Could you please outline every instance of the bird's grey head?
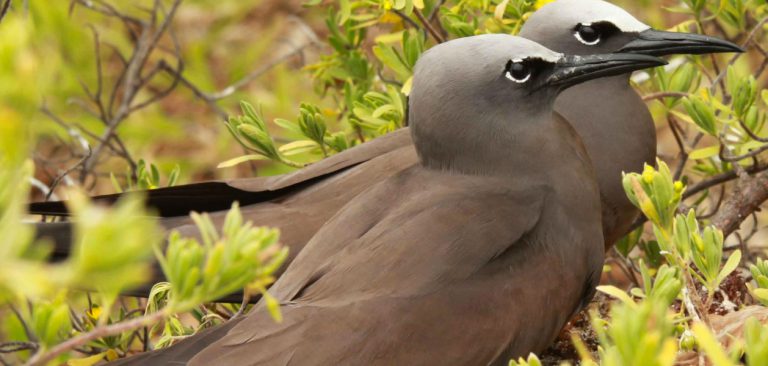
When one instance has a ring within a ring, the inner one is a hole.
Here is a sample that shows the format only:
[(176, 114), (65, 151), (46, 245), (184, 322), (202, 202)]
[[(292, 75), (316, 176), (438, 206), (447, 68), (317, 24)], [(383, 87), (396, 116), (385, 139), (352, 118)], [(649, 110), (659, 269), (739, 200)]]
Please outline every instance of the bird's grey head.
[(516, 132), (523, 126), (551, 120), (554, 101), (561, 90), (570, 86), (599, 77), (616, 75), (638, 69), (661, 65), (663, 61), (651, 56), (627, 54), (568, 56), (552, 51), (532, 41), (519, 37), (497, 34), (456, 39), (433, 47), (422, 56), (415, 67), (413, 85), (409, 100), (409, 119), (417, 151), (425, 165), (448, 170), (459, 165), (470, 165), (486, 159), (470, 156), (472, 152), (497, 160), (503, 155), (497, 149), (523, 138)]
[(658, 31), (643, 23), (619, 7), (601, 0), (557, 0), (546, 5), (531, 15), (522, 28), (519, 35), (537, 42), (553, 50), (569, 54), (580, 55), (615, 52), (631, 52), (657, 56), (673, 54), (696, 54), (722, 52), (741, 52), (741, 47), (727, 41), (698, 34)]

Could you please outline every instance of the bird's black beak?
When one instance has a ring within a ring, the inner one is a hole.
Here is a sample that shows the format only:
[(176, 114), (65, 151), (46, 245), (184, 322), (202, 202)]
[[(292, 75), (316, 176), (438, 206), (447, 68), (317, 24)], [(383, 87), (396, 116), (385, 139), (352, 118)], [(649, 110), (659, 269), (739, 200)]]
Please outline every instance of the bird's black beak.
[(612, 54), (604, 54), (580, 56), (564, 56), (560, 61), (555, 64), (554, 69), (549, 77), (545, 80), (545, 85), (552, 86), (558, 86), (565, 88), (590, 80), (603, 77), (619, 75), (642, 69), (665, 65), (667, 62), (656, 57), (640, 54), (618, 53)]
[(655, 56), (661, 56), (673, 54), (698, 54), (732, 52), (745, 52), (741, 47), (728, 41), (700, 34), (661, 31), (653, 29), (648, 29), (637, 34), (637, 38), (623, 46), (618, 52), (643, 54)]

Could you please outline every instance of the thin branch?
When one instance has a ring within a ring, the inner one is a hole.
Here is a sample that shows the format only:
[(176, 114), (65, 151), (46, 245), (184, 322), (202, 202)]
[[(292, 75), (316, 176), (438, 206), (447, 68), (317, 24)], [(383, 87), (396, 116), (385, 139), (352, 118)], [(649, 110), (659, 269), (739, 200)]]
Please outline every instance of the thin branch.
[(745, 122), (740, 118), (738, 118), (738, 122), (741, 128), (747, 133), (749, 137), (756, 141), (764, 143), (768, 143), (768, 138), (763, 138), (759, 136), (747, 126)]
[(741, 223), (753, 213), (760, 209), (760, 205), (768, 199), (768, 173), (761, 173), (752, 177), (748, 176), (741, 178), (730, 195), (725, 201), (722, 208), (712, 219), (712, 224), (722, 230), (725, 236), (727, 236), (737, 230)]
[(182, 74), (180, 70), (171, 68), (165, 64), (162, 70), (172, 75), (179, 80), (181, 84), (185, 86), (192, 91), (195, 96), (206, 102), (223, 120), (227, 119), (228, 115), (217, 103), (217, 101), (230, 96), (240, 89), (246, 86), (261, 76), (275, 67), (287, 61), (298, 54), (301, 54), (307, 47), (318, 44), (317, 37), (313, 33), (308, 34), (310, 41), (296, 47), (290, 51), (257, 68), (244, 77), (219, 91), (210, 93), (206, 92), (202, 90)]
[[(133, 105), (133, 103), (140, 90), (150, 82), (151, 76), (147, 78), (142, 76), (142, 70), (146, 64), (153, 50), (157, 48), (161, 37), (168, 32), (174, 40), (178, 70), (183, 66), (178, 46), (172, 34), (169, 30), (171, 22), (182, 0), (175, 0), (167, 12), (163, 10), (161, 1), (155, 0), (149, 23), (141, 22), (142, 28), (136, 43), (136, 47), (113, 89), (106, 115), (101, 117), (107, 127), (99, 140), (108, 141), (115, 137), (115, 132), (120, 123), (132, 113), (138, 110), (158, 101), (168, 95), (179, 82), (176, 77), (169, 87), (157, 93), (147, 100)], [(84, 171), (88, 172), (92, 170), (105, 146), (100, 142), (93, 150), (92, 156), (87, 159)], [(118, 91), (122, 91), (121, 101), (116, 112), (112, 114), (112, 106)], [(132, 174), (135, 174), (137, 166), (133, 159), (126, 159), (131, 167)], [(158, 13), (163, 13), (163, 20), (158, 24)], [(119, 14), (111, 8), (107, 7), (110, 14)], [(126, 149), (125, 156), (130, 157)], [(157, 25), (156, 31), (151, 30)]]
[(227, 97), (231, 95), (236, 91), (244, 87), (270, 70), (279, 65), (285, 62), (296, 55), (301, 53), (309, 46), (313, 45), (313, 43), (307, 43), (293, 49), (293, 50), (273, 60), (266, 64), (259, 67), (244, 77), (218, 92), (213, 93), (208, 95), (208, 97), (214, 100), (219, 100)]
[[(746, 39), (742, 44), (742, 48), (746, 49), (758, 33), (759, 30), (761, 30), (762, 26), (768, 22), (768, 17), (763, 17), (751, 31)], [(719, 83), (724, 91), (726, 89), (722, 82), (727, 73), (727, 66), (723, 71), (718, 73), (712, 84), (711, 90), (713, 93)], [(737, 53), (732, 57), (728, 63), (728, 67), (732, 65), (744, 54), (742, 53)], [(714, 63), (714, 57), (713, 60)]]
[(756, 149), (752, 149), (748, 152), (740, 155), (731, 155), (728, 153), (726, 153), (725, 143), (721, 141), (719, 156), (721, 160), (728, 162), (735, 163), (745, 159), (754, 158), (760, 154), (768, 150), (768, 144), (761, 146)]
[(429, 20), (432, 21), (436, 19), (438, 14), (439, 14), (439, 10), (442, 6), (444, 4), (445, 0), (439, 0), (434, 6), (430, 13), (428, 17)]
[(432, 25), (424, 16), (419, 9), (414, 8), (414, 13), (430, 34), (439, 44), (445, 42), (444, 38)]
[(118, 334), (140, 328), (162, 320), (169, 314), (165, 311), (158, 312), (146, 315), (123, 322), (107, 325), (99, 326), (87, 333), (81, 334), (55, 346), (46, 352), (36, 354), (25, 364), (28, 366), (43, 366), (57, 357), (62, 354), (84, 345), (91, 341), (101, 338)]
[(698, 216), (697, 215), (697, 219), (701, 220), (704, 219), (708, 219), (714, 216), (720, 209), (724, 200), (726, 193), (725, 188), (727, 187), (724, 185), (720, 185), (720, 193), (716, 202), (716, 203), (715, 207), (711, 209), (709, 213)]
[[(733, 170), (716, 175), (687, 188), (683, 195), (683, 199), (686, 199), (695, 195), (703, 191), (716, 186), (733, 180), (738, 178), (737, 172)], [(754, 166), (746, 170), (751, 174), (753, 174), (768, 170), (768, 165), (760, 165), (758, 166)]]
[(680, 162), (678, 166), (674, 175), (674, 179), (679, 179), (689, 158), (689, 154), (686, 149), (684, 145), (683, 140), (681, 135), (683, 131), (679, 131), (679, 126), (676, 120), (673, 115), (669, 114), (667, 119), (670, 129), (672, 132), (679, 149), (679, 158)]
[(22, 324), (22, 327), (28, 340), (35, 342), (39, 342), (35, 334), (18, 309), (13, 305), (9, 305), (9, 307), (16, 317), (18, 321)]
[(0, 343), (0, 353), (12, 353), (29, 350), (36, 351), (39, 347), (38, 343), (27, 342), (14, 341), (10, 342), (6, 342)]
[(232, 315), (231, 319), (238, 318), (244, 315), (246, 309), (250, 301), (250, 294), (248, 290), (243, 291), (243, 298), (240, 307), (237, 311), (237, 312)]
[(11, 0), (5, 0), (2, 4), (0, 8), (0, 21), (2, 21), (7, 14), (10, 8), (11, 2)]
[(392, 11), (406, 23), (415, 29), (422, 29), (419, 25), (419, 24), (399, 10), (393, 9)]

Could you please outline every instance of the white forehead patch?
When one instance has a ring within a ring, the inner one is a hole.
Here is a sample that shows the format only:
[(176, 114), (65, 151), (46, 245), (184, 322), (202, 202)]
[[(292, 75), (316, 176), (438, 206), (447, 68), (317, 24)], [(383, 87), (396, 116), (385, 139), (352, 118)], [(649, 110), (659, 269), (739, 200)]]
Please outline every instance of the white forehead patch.
[(574, 26), (578, 24), (590, 23), (609, 22), (613, 24), (623, 32), (641, 32), (650, 29), (651, 27), (637, 19), (623, 9), (617, 6), (607, 2), (599, 0), (558, 0), (544, 6), (538, 11), (546, 14), (546, 20), (550, 21), (569, 22), (568, 26)]
[(593, 18), (588, 23), (608, 22), (612, 23), (623, 32), (641, 32), (650, 29), (651, 27), (640, 21), (622, 9), (612, 4), (601, 1), (583, 0), (586, 3), (600, 4), (595, 6), (594, 13), (589, 15)]
[[(535, 42), (525, 38), (501, 34), (486, 34), (476, 36), (460, 38), (446, 43), (468, 43), (483, 44), (484, 46), (494, 50), (494, 53), (502, 55), (513, 61), (517, 60), (521, 61), (525, 59), (539, 59), (547, 62), (556, 63), (565, 56), (561, 53), (553, 51)], [(433, 48), (441, 47), (444, 43)]]

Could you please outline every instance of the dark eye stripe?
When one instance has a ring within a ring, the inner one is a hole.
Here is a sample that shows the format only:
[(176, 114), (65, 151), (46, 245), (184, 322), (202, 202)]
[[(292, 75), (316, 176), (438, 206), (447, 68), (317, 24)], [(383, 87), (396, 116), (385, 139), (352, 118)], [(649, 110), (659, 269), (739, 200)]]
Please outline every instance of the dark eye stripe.
[(593, 46), (599, 44), (614, 34), (621, 31), (612, 23), (604, 21), (591, 23), (579, 23), (574, 29), (574, 37), (583, 44)]

